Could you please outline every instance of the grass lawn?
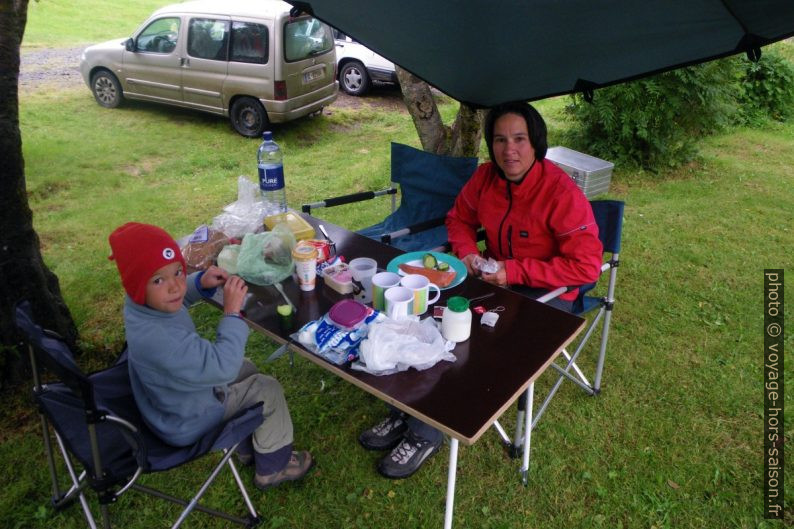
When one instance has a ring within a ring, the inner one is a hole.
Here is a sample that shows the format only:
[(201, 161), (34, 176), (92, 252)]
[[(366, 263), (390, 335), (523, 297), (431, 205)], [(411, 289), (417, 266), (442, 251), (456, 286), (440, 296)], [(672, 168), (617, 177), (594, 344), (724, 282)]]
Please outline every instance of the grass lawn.
[[(488, 432), (475, 446), (460, 448), (455, 528), (776, 528), (794, 524), (794, 482), (786, 478), (787, 524), (764, 520), (762, 475), (763, 269), (792, 267), (794, 240), (794, 123), (771, 123), (759, 129), (734, 129), (703, 140), (700, 159), (678, 170), (660, 174), (638, 174), (616, 167), (610, 197), (626, 201), (622, 261), (602, 395), (589, 399), (571, 384), (565, 384), (535, 431), (528, 488), (519, 484), (518, 461), (506, 459), (495, 433)], [(181, 235), (208, 221), (235, 198), (237, 175), (254, 176), (257, 142), (235, 135), (223, 118), (143, 103), (130, 103), (114, 111), (97, 106), (85, 86), (56, 92), (30, 91), (22, 95), (20, 112), (29, 199), (47, 265), (58, 275), (64, 296), (78, 325), (86, 352), (80, 363), (93, 367), (107, 362), (123, 343), (122, 291), (106, 240), (111, 229), (129, 220), (151, 222)], [(374, 398), (305, 361), (264, 363), (275, 344), (252, 334), (246, 353), (284, 385), (296, 429), (296, 444), (315, 453), (319, 465), (303, 483), (251, 494), (267, 528), (421, 528), (442, 526), (448, 447), (409, 480), (390, 481), (380, 478), (373, 468), (379, 455), (363, 451), (356, 442), (358, 432), (380, 418), (385, 407)], [(289, 203), (293, 208), (308, 200), (382, 186), (388, 181), (389, 141), (419, 145), (408, 114), (365, 106), (351, 110), (332, 105), (325, 115), (280, 126), (273, 131), (284, 149)], [(29, 384), (4, 389), (0, 464), (16, 468), (0, 475), (0, 513), (7, 528), (84, 527), (79, 506), (55, 513), (48, 505), (49, 486), (35, 411), (29, 405)], [(118, 528), (168, 527), (178, 509), (130, 492), (113, 507)], [(382, 219), (389, 202), (329, 209), (323, 217), (352, 229)], [(200, 462), (163, 476), (147, 476), (143, 482), (190, 495), (210, 465)], [(237, 510), (232, 481), (223, 476), (208, 494), (206, 504)], [(567, 125), (561, 114), (564, 98), (537, 104), (556, 134)], [(207, 306), (196, 306), (192, 313), (202, 333), (212, 336), (218, 313)], [(195, 512), (186, 527), (226, 528), (226, 524)], [(786, 394), (786, 445), (791, 446), (792, 392)], [(32, 16), (28, 35), (43, 34)], [(550, 375), (536, 386), (538, 394), (550, 386)], [(78, 37), (64, 37), (64, 42), (79, 43)], [(584, 363), (591, 368), (594, 349)], [(512, 410), (503, 423), (512, 426)], [(785, 373), (793, 379), (790, 360)]]

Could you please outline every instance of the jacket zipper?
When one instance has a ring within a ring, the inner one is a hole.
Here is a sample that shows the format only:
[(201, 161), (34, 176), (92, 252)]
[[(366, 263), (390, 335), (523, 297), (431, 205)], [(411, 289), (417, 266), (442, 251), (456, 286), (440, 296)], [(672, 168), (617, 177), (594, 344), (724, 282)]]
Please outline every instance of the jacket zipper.
[[(512, 201), (511, 182), (507, 181), (506, 193), (508, 201), (508, 207), (503, 218), (500, 223), (498, 234), (499, 246), (499, 251), (500, 255), (504, 255), (502, 244), (502, 231), (505, 223), (512, 207)], [(508, 247), (510, 252), (510, 256), (512, 259), (512, 245), (509, 239), (512, 231), (511, 225), (508, 229)]]
[(513, 258), (512, 241), (512, 225), (511, 225), (509, 226), (508, 227), (507, 235), (508, 251), (508, 257), (512, 259)]

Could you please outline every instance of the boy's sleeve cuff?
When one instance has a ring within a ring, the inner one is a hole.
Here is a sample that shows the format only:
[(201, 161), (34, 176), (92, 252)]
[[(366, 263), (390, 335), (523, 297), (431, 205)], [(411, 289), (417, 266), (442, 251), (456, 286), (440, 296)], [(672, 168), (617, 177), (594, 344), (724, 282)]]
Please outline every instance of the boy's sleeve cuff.
[(202, 271), (195, 275), (194, 280), (194, 284), (197, 290), (202, 297), (210, 298), (214, 296), (217, 289), (217, 287), (206, 289), (201, 286), (201, 279), (206, 271)]

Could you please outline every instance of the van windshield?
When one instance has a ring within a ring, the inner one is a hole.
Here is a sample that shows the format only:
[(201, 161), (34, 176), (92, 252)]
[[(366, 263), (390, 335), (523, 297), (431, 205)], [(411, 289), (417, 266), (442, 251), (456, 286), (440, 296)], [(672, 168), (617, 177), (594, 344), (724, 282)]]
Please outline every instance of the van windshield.
[(334, 43), (330, 28), (318, 20), (310, 17), (306, 17), (286, 23), (284, 31), (284, 45), (285, 61), (290, 62), (299, 61), (314, 56), (323, 54), (333, 49)]

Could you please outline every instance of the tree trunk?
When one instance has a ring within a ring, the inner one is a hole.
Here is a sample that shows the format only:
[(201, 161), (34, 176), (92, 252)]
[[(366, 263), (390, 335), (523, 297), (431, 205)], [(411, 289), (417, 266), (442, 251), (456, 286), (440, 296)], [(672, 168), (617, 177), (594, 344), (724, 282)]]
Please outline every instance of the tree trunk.
[(451, 126), (444, 125), (429, 85), (412, 74), (397, 66), (396, 70), (404, 101), (412, 118), (424, 150), (438, 154), (457, 156), (478, 156), (482, 133), (482, 127), (483, 111), (461, 103), (455, 119)]
[(32, 215), (27, 199), (21, 136), (19, 125), (18, 85), (20, 62), (20, 47), (26, 23), (28, 0), (0, 0), (0, 158), (1, 162), (0, 181), (0, 354), (0, 375), (4, 381), (17, 374), (26, 363), (26, 359), (18, 348), (21, 338), (14, 325), (13, 309), (19, 300), (27, 299), (31, 301), (36, 319), (43, 326), (59, 333), (76, 350), (77, 330), (70, 313), (62, 298), (57, 277), (44, 264), (37, 235), (33, 228)]

